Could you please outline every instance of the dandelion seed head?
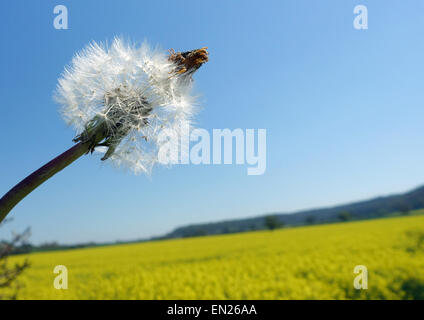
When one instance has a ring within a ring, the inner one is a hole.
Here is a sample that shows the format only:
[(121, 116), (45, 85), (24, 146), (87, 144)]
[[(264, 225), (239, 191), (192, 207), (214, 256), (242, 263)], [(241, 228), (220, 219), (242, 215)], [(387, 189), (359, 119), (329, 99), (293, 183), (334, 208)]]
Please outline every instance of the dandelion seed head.
[[(152, 168), (158, 161), (158, 152), (164, 142), (158, 138), (164, 131), (168, 135), (179, 135), (184, 124), (190, 124), (195, 111), (196, 100), (192, 93), (192, 79), (191, 74), (207, 61), (207, 53), (205, 48), (185, 53), (177, 53), (170, 51), (170, 56), (158, 50), (153, 50), (146, 42), (138, 47), (119, 38), (115, 38), (110, 46), (93, 42), (75, 55), (60, 77), (54, 98), (60, 104), (62, 116), (67, 123), (75, 128), (78, 136), (73, 140), (91, 144), (90, 150), (104, 152), (103, 160), (110, 159), (115, 165), (127, 167), (136, 173), (150, 173)], [(172, 141), (179, 142), (180, 138)]]

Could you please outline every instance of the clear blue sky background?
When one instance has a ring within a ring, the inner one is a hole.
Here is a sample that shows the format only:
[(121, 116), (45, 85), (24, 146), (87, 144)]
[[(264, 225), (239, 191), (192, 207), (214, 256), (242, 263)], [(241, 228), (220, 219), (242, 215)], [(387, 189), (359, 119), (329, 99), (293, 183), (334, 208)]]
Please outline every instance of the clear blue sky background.
[[(55, 240), (65, 243), (140, 238), (164, 233), (180, 225), (331, 205), (410, 189), (424, 183), (424, 32), (424, 1), (323, 1), (150, 1), (20, 1), (0, 2), (1, 63), (0, 194), (5, 193), (22, 178), (72, 145), (75, 132), (62, 121), (52, 98), (58, 76), (74, 54), (92, 40), (101, 41), (120, 35), (139, 41), (147, 40), (162, 47), (183, 50), (209, 45), (210, 61), (196, 74), (196, 90), (202, 94), (202, 109), (198, 117), (198, 126), (205, 128), (267, 128), (267, 172), (261, 176), (247, 176), (246, 167), (234, 165), (206, 166), (187, 165), (155, 169), (151, 178), (132, 175), (101, 163), (98, 157), (86, 156), (47, 182), (20, 203), (10, 216), (15, 220), (0, 230), (0, 238), (8, 237), (10, 230), (20, 231), (27, 226), (32, 226), (34, 243)], [(369, 29), (361, 32), (353, 28), (353, 7), (359, 4), (367, 5), (369, 12)], [(59, 4), (67, 5), (69, 12), (69, 30), (55, 30), (53, 8)]]

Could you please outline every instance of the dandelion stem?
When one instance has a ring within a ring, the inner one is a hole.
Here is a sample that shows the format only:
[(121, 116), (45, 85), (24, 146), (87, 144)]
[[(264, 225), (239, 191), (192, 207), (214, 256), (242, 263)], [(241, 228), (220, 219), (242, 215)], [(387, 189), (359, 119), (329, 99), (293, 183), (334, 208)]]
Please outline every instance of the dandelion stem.
[(15, 186), (0, 199), (0, 224), (10, 211), (26, 196), (44, 182), (69, 165), (84, 154), (88, 152), (90, 147), (89, 143), (82, 143), (80, 142), (69, 149), (37, 170), (35, 171), (20, 182)]

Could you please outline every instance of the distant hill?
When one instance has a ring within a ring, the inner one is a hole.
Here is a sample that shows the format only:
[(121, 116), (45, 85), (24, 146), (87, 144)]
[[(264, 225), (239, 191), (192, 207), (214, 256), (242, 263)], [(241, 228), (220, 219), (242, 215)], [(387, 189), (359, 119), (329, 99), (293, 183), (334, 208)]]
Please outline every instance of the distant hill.
[[(119, 241), (104, 243), (84, 243), (68, 245), (62, 245), (55, 242), (42, 244), (37, 246), (26, 242), (12, 250), (11, 254), (19, 254), (32, 252), (65, 250), (127, 243), (131, 243), (174, 238), (179, 238), (208, 235), (224, 234), (266, 229), (266, 219), (271, 217), (274, 222), (286, 227), (328, 223), (350, 220), (359, 220), (385, 217), (400, 214), (408, 214), (411, 210), (424, 209), (424, 186), (423, 186), (406, 193), (382, 197), (378, 197), (373, 199), (326, 208), (307, 210), (291, 213), (274, 213), (251, 218), (232, 220), (210, 223), (197, 224), (180, 227), (169, 233), (163, 236), (150, 238), (125, 241)], [(11, 243), (4, 240), (0, 240), (0, 250)]]
[(231, 233), (265, 229), (265, 218), (268, 216), (274, 216), (279, 223), (286, 226), (299, 226), (309, 224), (318, 224), (335, 222), (345, 219), (359, 220), (383, 217), (399, 213), (405, 214), (409, 211), (424, 208), (424, 186), (423, 186), (406, 193), (374, 198), (373, 199), (341, 205), (326, 208), (307, 210), (288, 214), (280, 213), (274, 213), (251, 218), (224, 221), (220, 222), (197, 224), (180, 227), (160, 238), (177, 238), (207, 235)]

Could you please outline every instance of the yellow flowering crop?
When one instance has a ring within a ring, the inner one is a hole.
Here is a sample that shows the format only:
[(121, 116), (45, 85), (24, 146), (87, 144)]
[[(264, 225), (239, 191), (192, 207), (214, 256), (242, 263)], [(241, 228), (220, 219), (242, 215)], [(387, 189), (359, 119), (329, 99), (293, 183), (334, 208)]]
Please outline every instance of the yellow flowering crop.
[[(424, 216), (412, 216), (304, 227), (226, 235), (163, 241), (31, 254), (27, 256), (32, 264), (20, 279), (23, 288), (19, 291), (18, 298), (25, 299), (420, 299), (424, 299)], [(54, 289), (53, 283), (56, 276), (53, 272), (56, 265), (65, 265), (68, 271), (68, 290)], [(358, 264), (368, 268), (368, 290), (355, 290), (353, 283), (356, 276), (354, 269)], [(20, 260), (24, 256), (15, 256), (9, 262)]]

